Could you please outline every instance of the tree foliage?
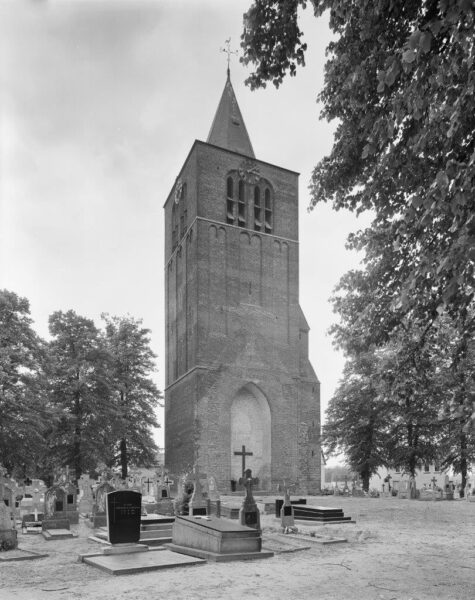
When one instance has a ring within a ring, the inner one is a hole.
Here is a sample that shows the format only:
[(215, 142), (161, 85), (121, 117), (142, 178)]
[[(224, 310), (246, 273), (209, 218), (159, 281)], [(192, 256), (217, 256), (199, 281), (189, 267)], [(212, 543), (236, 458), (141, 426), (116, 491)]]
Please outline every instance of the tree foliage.
[(79, 478), (83, 472), (94, 468), (97, 462), (104, 459), (108, 449), (107, 427), (116, 417), (116, 409), (111, 400), (110, 388), (109, 357), (105, 350), (101, 334), (92, 320), (80, 316), (70, 309), (68, 312), (57, 311), (50, 316), (49, 325), (52, 340), (49, 345), (49, 369), (50, 401), (56, 409), (58, 417), (58, 424), (51, 429), (49, 437), (52, 455), (60, 466), (71, 465), (75, 471), (75, 477)]
[[(338, 38), (326, 49), (329, 57), (325, 71), (325, 86), (318, 97), (323, 105), (322, 118), (338, 121), (332, 152), (316, 166), (312, 179), (312, 205), (329, 200), (336, 209), (345, 208), (358, 211), (373, 209), (375, 216), (373, 227), (349, 240), (353, 247), (368, 247), (391, 239), (393, 276), (387, 278), (396, 288), (394, 308), (409, 315), (422, 305), (425, 319), (433, 317), (434, 311), (443, 308), (463, 318), (474, 297), (475, 226), (474, 199), (475, 192), (474, 33), (475, 8), (470, 0), (382, 0), (376, 1), (312, 0), (317, 17), (328, 9), (330, 13), (330, 27)], [(305, 0), (257, 0), (246, 14), (242, 41), (243, 61), (257, 66), (247, 83), (255, 87), (271, 81), (278, 86), (287, 70), (293, 75), (298, 64), (304, 64), (305, 45), (302, 40), (297, 18), (297, 8), (306, 4)]]
[[(324, 87), (319, 94), (324, 119), (337, 121), (332, 152), (316, 165), (311, 180), (311, 207), (322, 201), (357, 213), (370, 210), (374, 216), (371, 226), (348, 237), (348, 248), (364, 251), (363, 268), (344, 275), (332, 302), (341, 320), (333, 329), (336, 344), (346, 352), (350, 370), (363, 354), (374, 348), (388, 358), (371, 377), (393, 427), (390, 437), (391, 460), (404, 463), (410, 472), (419, 459), (433, 457), (436, 443), (452, 465), (464, 472), (472, 444), (475, 418), (474, 373), (470, 350), (475, 331), (474, 284), (475, 242), (475, 5), (469, 0), (381, 0), (375, 1), (311, 0), (317, 18), (328, 10), (330, 27), (336, 36), (327, 49)], [(305, 65), (305, 49), (297, 11), (308, 3), (304, 0), (256, 0), (245, 15), (242, 39), (243, 62), (256, 68), (246, 82), (253, 88), (272, 82), (278, 88), (287, 72), (294, 76), (298, 65)], [(342, 386), (336, 393), (343, 405), (351, 390)]]
[(32, 328), (28, 300), (6, 290), (0, 290), (0, 461), (10, 473), (19, 476), (25, 476), (26, 472), (32, 473), (46, 451), (46, 446), (43, 433), (51, 416), (46, 405), (44, 372), (44, 349), (41, 341)]
[(152, 379), (155, 368), (155, 356), (150, 347), (149, 331), (141, 326), (141, 321), (130, 317), (121, 318), (104, 315), (105, 330), (98, 329), (92, 320), (81, 316), (71, 310), (54, 312), (49, 318), (50, 342), (44, 341), (33, 331), (28, 300), (4, 289), (0, 294), (0, 465), (4, 465), (9, 473), (17, 477), (38, 476), (48, 480), (65, 467), (71, 467), (77, 479), (86, 471), (94, 471), (100, 463), (110, 468), (119, 464), (125, 477), (128, 465), (149, 466), (155, 462), (157, 448), (153, 438), (152, 427), (158, 427), (155, 411), (161, 395)]
[(378, 467), (388, 463), (388, 459), (385, 448), (388, 426), (384, 405), (378, 401), (378, 390), (375, 384), (373, 376), (376, 370), (376, 362), (374, 354), (367, 353), (359, 356), (358, 360), (348, 361), (345, 366), (343, 378), (329, 404), (327, 411), (327, 421), (323, 428), (323, 434), (322, 439), (329, 453), (337, 451), (345, 453), (347, 463), (352, 470), (359, 474), (363, 481), (363, 488), (368, 491), (370, 477), (376, 472)]
[(151, 376), (155, 369), (155, 356), (150, 347), (149, 330), (142, 327), (142, 321), (127, 317), (113, 317), (102, 315), (105, 322), (105, 334), (106, 346), (111, 358), (111, 393), (118, 415), (111, 426), (111, 433), (114, 444), (114, 455), (121, 468), (122, 477), (127, 477), (128, 463), (139, 461), (146, 466), (154, 462), (157, 449), (152, 436), (152, 427), (158, 427), (155, 414), (161, 395)]

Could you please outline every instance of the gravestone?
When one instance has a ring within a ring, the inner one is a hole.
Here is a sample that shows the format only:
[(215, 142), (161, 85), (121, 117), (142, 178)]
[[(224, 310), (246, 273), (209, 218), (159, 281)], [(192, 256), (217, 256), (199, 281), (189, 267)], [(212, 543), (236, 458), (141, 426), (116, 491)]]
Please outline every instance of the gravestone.
[(174, 507), (174, 511), (175, 515), (189, 515), (189, 503), (193, 494), (194, 488), (194, 484), (190, 481), (186, 481), (185, 477), (181, 477), (179, 481), (178, 486), (178, 492), (177, 497), (173, 500)]
[(206, 477), (199, 474), (198, 469), (195, 464), (193, 471), (193, 480), (194, 489), (189, 504), (189, 516), (198, 515), (207, 515), (207, 502), (204, 496), (200, 478)]
[(67, 497), (66, 490), (60, 485), (54, 485), (46, 491), (44, 503), (44, 516), (42, 522), (42, 535), (47, 540), (77, 537), (70, 530), (70, 522), (68, 518), (66, 509)]
[(78, 524), (79, 520), (79, 513), (77, 505), (77, 489), (75, 485), (71, 482), (67, 482), (63, 487), (65, 494), (65, 512), (70, 524)]
[(156, 493), (157, 483), (155, 477), (143, 476), (141, 479), (141, 491), (143, 499), (150, 498), (152, 503), (154, 502)]
[(18, 544), (17, 539), (17, 532), (13, 525), (11, 510), (4, 502), (0, 502), (0, 551), (6, 551), (16, 549)]
[(217, 484), (214, 476), (209, 476), (207, 483), (208, 492), (207, 505), (207, 512), (209, 515), (213, 514), (220, 518), (221, 514), (221, 502)]
[(245, 497), (239, 513), (239, 520), (241, 525), (253, 528), (260, 531), (260, 513), (256, 503), (252, 494), (253, 477), (250, 469), (246, 471), (249, 475), (249, 476), (244, 483), (246, 491)]
[(410, 498), (410, 484), (409, 480), (402, 480), (399, 482), (398, 491), (398, 498), (402, 499), (406, 499)]
[(171, 497), (170, 491), (170, 487), (174, 484), (174, 481), (169, 478), (169, 474), (165, 470), (162, 465), (160, 476), (157, 471), (157, 477), (156, 498), (158, 502), (163, 499), (167, 499)]
[(0, 503), (2, 502), (8, 507), (9, 511), (14, 511), (15, 505), (13, 486), (10, 480), (4, 479), (0, 484)]
[(90, 515), (92, 511), (93, 506), (93, 502), (92, 481), (89, 476), (89, 474), (84, 474), (79, 478), (78, 483), (80, 491), (80, 496), (78, 506), (79, 513)]
[(134, 472), (129, 474), (126, 481), (127, 481), (127, 488), (134, 491), (141, 493), (141, 477), (140, 473), (136, 472)]
[(66, 493), (62, 486), (54, 485), (46, 491), (44, 502), (44, 518), (42, 526), (43, 531), (50, 529), (70, 529), (70, 523), (66, 515)]
[(280, 514), (281, 524), (282, 529), (285, 531), (289, 528), (293, 528), (295, 526), (294, 513), (294, 509), (291, 503), (290, 496), (288, 487), (286, 488), (284, 494), (284, 499)]
[(134, 544), (138, 542), (140, 538), (141, 516), (141, 504), (142, 496), (139, 492), (132, 490), (118, 490), (107, 493), (106, 500), (107, 523), (108, 537), (111, 544)]
[(92, 523), (94, 528), (103, 527), (107, 525), (106, 502), (106, 495), (111, 492), (115, 491), (112, 485), (107, 481), (105, 481), (96, 487), (92, 515)]
[(170, 496), (170, 486), (174, 483), (165, 472), (164, 468), (162, 466), (160, 477), (157, 472), (157, 484), (155, 488), (155, 494), (156, 492), (155, 500), (157, 508), (156, 509), (159, 514), (166, 515), (174, 515), (174, 507), (173, 502)]
[(29, 515), (23, 515), (22, 520), (22, 530), (27, 533), (41, 533), (42, 529), (43, 516), (44, 498), (41, 502), (41, 495), (39, 489), (34, 489), (32, 496), (33, 503), (32, 505), (33, 509), (33, 513)]

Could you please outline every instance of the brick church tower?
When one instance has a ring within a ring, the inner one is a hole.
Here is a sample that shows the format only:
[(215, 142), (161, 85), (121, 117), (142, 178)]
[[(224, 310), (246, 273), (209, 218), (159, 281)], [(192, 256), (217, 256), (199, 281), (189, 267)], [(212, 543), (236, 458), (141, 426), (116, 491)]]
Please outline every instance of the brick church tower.
[(308, 326), (299, 304), (298, 173), (256, 159), (227, 71), (227, 81), (206, 143), (195, 140), (165, 204), (166, 357), (165, 422), (165, 458), (168, 469), (177, 474), (187, 471), (196, 463), (201, 471), (215, 477), (222, 492), (229, 490), (230, 480), (242, 477), (243, 451), (245, 464), (259, 480), (259, 488), (271, 491), (284, 481), (296, 484), (298, 490), (311, 493), (319, 490), (321, 463), (319, 382), (308, 358)]

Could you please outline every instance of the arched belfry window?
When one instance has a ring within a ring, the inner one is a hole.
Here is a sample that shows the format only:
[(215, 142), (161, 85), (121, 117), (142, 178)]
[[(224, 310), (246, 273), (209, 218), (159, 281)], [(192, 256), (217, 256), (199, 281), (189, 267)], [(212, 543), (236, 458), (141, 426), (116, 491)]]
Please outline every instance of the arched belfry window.
[(273, 213), (271, 192), (269, 188), (265, 188), (265, 193), (264, 228), (265, 233), (272, 233), (273, 223)]
[(273, 191), (270, 182), (258, 176), (251, 177), (242, 176), (240, 171), (234, 170), (228, 173), (225, 182), (226, 199), (225, 222), (231, 225), (236, 225), (242, 228), (248, 228), (258, 232), (272, 233), (273, 227)]
[(246, 227), (246, 217), (245, 194), (245, 190), (244, 181), (240, 179), (238, 185), (238, 227)]
[(261, 231), (262, 227), (262, 215), (261, 198), (260, 189), (257, 185), (254, 189), (254, 231)]
[(231, 176), (227, 178), (227, 188), (226, 211), (226, 222), (229, 224), (234, 224), (234, 182)]

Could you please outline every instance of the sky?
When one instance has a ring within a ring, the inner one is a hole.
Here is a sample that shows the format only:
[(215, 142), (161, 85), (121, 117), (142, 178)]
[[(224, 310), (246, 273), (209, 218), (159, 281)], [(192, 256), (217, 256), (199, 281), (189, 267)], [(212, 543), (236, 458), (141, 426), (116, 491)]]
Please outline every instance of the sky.
[[(206, 140), (226, 79), (227, 55), (220, 50), (231, 36), (231, 48), (238, 50), (244, 14), (252, 0), (152, 0), (0, 0), (0, 289), (7, 289), (29, 299), (35, 328), (42, 337), (48, 338), (48, 316), (56, 310), (72, 310), (100, 324), (100, 314), (133, 315), (151, 330), (151, 345), (157, 356), (156, 383), (164, 388), (164, 275), (163, 204), (195, 139)], [(253, 92), (243, 84), (250, 70), (231, 57), (231, 79), (257, 159), (300, 172), (300, 302), (310, 326), (310, 358), (321, 381), (322, 416), (340, 378), (344, 362), (327, 332), (336, 318), (328, 301), (333, 289), (344, 272), (357, 266), (361, 257), (344, 249), (347, 234), (366, 225), (354, 215), (322, 204), (308, 213), (311, 170), (331, 149), (335, 124), (320, 120), (316, 98), (323, 85), (325, 49), (331, 39), (326, 17), (316, 19), (309, 7), (299, 18), (308, 47), (306, 66), (276, 89), (272, 86)], [(155, 433), (159, 445), (163, 445), (163, 428)], [(159, 409), (158, 419), (163, 425), (163, 411)]]

